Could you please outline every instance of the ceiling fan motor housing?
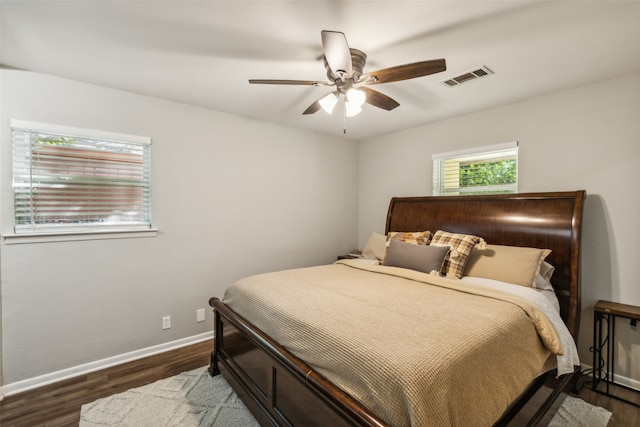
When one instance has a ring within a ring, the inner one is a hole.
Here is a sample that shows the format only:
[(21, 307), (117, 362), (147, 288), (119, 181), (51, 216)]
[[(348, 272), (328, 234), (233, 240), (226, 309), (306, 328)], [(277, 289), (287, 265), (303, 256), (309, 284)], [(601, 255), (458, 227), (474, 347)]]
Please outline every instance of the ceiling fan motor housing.
[[(359, 49), (350, 48), (351, 59), (352, 65), (352, 72), (351, 76), (345, 76), (345, 81), (350, 81), (352, 84), (358, 81), (363, 73), (363, 70), (366, 63), (367, 55)], [(330, 68), (325, 56), (324, 59), (324, 63), (327, 74), (328, 79), (331, 81), (342, 80), (340, 76), (336, 76)]]

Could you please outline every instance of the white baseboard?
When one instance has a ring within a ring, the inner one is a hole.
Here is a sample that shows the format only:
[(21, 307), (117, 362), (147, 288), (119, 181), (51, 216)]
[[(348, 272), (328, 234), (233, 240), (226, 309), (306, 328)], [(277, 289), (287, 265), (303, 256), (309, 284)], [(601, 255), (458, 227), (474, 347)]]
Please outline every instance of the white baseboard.
[(213, 339), (213, 331), (205, 333), (130, 352), (118, 355), (54, 372), (25, 380), (9, 384), (4, 384), (1, 389), (5, 396), (9, 396), (15, 394), (27, 391), (53, 383), (118, 365), (172, 350), (204, 341)]
[[(640, 391), (640, 381), (617, 374), (614, 374), (614, 381), (618, 384)], [(593, 369), (591, 365), (582, 364), (582, 370), (584, 371)]]

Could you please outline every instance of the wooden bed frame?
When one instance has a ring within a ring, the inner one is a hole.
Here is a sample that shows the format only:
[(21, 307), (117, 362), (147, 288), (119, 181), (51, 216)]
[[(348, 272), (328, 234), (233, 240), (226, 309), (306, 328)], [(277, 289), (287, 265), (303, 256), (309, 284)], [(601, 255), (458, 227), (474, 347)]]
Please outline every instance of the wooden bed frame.
[[(478, 235), (491, 244), (544, 248), (553, 250), (546, 260), (556, 267), (552, 280), (560, 303), (562, 317), (577, 343), (580, 322), (580, 238), (585, 191), (534, 193), (449, 197), (399, 197), (391, 199), (386, 220), (386, 231), (406, 231), (439, 230)], [(261, 425), (340, 426), (386, 426), (379, 418), (312, 369), (218, 299), (212, 297), (209, 302), (215, 310), (215, 350), (211, 355), (210, 375), (222, 373)], [(555, 378), (555, 369), (535, 379), (494, 425), (507, 426), (544, 425), (548, 423), (568, 392), (580, 383), (580, 371), (578, 367), (574, 373)]]

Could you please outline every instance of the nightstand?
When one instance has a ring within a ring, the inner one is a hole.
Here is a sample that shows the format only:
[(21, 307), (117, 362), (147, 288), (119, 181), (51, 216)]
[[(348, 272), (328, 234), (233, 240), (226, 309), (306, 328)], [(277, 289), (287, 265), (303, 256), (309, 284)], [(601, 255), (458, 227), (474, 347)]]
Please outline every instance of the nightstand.
[(361, 258), (362, 256), (362, 252), (359, 250), (355, 249), (348, 253), (349, 254), (339, 255), (337, 258), (337, 260), (348, 259), (354, 259)]
[[(614, 385), (627, 389), (634, 390), (630, 388), (615, 382), (614, 370), (615, 352), (615, 325), (617, 317), (628, 319), (631, 321), (640, 321), (640, 307), (608, 301), (600, 300), (593, 306), (594, 314), (593, 347), (593, 378), (592, 389), (597, 392), (625, 402), (635, 406), (640, 407), (640, 405), (610, 393), (610, 385)], [(606, 352), (606, 360), (603, 365), (603, 347)], [(597, 388), (602, 381), (604, 384), (604, 390)], [(605, 336), (602, 329), (606, 329), (606, 335)], [(603, 324), (606, 323), (606, 328)]]
[(351, 254), (347, 254), (345, 255), (339, 255), (337, 258), (337, 260), (348, 259), (357, 259), (361, 257), (350, 255)]

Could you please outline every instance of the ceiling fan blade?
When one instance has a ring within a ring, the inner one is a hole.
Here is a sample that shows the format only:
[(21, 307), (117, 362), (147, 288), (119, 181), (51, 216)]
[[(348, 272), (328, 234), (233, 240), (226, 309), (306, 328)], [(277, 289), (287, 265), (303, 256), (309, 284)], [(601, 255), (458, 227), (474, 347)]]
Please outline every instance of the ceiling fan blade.
[(350, 50), (344, 33), (340, 32), (323, 30), (321, 32), (324, 55), (328, 65), (335, 77), (344, 80), (343, 76), (349, 78), (352, 74), (352, 62)]
[(319, 101), (320, 100), (316, 101), (307, 108), (303, 113), (303, 115), (306, 115), (313, 114), (321, 109), (321, 105)]
[(392, 110), (400, 105), (397, 101), (382, 93), (364, 86), (357, 89), (363, 91), (364, 91), (366, 95), (366, 102), (374, 106), (388, 111)]
[(296, 80), (284, 80), (262, 79), (250, 79), (248, 83), (255, 84), (263, 84), (286, 85), (298, 85), (321, 86), (328, 86), (332, 85), (331, 83), (320, 81)]
[(444, 59), (436, 59), (396, 66), (365, 74), (359, 81), (367, 83), (365, 84), (378, 84), (406, 80), (424, 76), (441, 72), (446, 70), (446, 63)]

